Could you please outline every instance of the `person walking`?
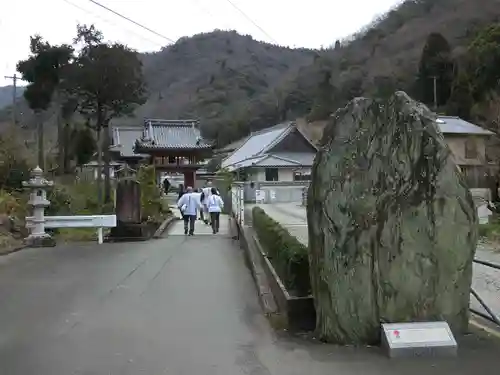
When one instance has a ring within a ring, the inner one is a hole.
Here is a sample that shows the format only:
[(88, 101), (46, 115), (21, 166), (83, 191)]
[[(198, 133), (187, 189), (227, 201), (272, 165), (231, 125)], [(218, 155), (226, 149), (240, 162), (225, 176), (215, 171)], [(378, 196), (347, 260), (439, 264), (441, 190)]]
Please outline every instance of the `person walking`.
[(185, 195), (182, 195), (177, 203), (177, 205), (181, 211), (183, 216), (184, 226), (184, 234), (192, 236), (194, 233), (197, 211), (200, 207), (197, 198), (193, 195), (193, 191), (192, 187), (187, 187)]
[(212, 184), (211, 180), (208, 180), (206, 185), (202, 190), (201, 201), (203, 208), (204, 213), (206, 216), (204, 219), (205, 224), (210, 225), (210, 214), (208, 210), (208, 198), (209, 198), (211, 194)]
[(224, 206), (224, 202), (218, 194), (216, 188), (212, 187), (211, 189), (211, 193), (207, 200), (207, 207), (210, 214), (211, 223), (213, 234), (219, 233), (220, 223), (220, 215)]
[(201, 200), (202, 193), (198, 190), (200, 189), (194, 189), (193, 195), (197, 200), (200, 208), (199, 209), (199, 220), (204, 220), (204, 215)]
[(163, 186), (165, 194), (166, 195), (167, 195), (171, 186), (170, 181), (169, 183), (168, 178), (165, 177), (164, 181), (163, 179)]
[[(179, 188), (178, 195), (178, 202), (185, 193), (184, 186), (183, 184), (180, 184), (178, 190)], [(183, 218), (183, 214), (182, 210), (180, 210), (181, 216), (181, 218)]]

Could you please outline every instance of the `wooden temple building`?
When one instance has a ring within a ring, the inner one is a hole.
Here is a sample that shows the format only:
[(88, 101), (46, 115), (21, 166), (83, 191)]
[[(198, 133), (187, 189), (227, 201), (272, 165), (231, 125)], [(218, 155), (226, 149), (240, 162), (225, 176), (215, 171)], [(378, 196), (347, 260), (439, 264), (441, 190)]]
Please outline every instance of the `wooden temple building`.
[(197, 120), (175, 120), (145, 119), (141, 136), (135, 140), (134, 149), (134, 154), (139, 155), (142, 160), (154, 165), (159, 179), (159, 172), (176, 173), (182, 173), (184, 176), (184, 186), (194, 186), (196, 177), (196, 171), (204, 166), (203, 161), (211, 157), (213, 145), (202, 138), (199, 128), (199, 124)]

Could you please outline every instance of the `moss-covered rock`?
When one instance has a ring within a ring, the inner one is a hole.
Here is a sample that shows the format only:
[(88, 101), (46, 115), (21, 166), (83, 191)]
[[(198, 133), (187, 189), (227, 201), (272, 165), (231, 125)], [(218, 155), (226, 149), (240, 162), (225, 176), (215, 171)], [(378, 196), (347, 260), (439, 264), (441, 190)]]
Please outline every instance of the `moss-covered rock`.
[(380, 323), (437, 320), (446, 320), (456, 332), (464, 332), (468, 324), (469, 292), (472, 274), (472, 264), (477, 238), (477, 218), (471, 195), (451, 157), (450, 151), (437, 127), (435, 115), (423, 105), (414, 101), (404, 93), (399, 92), (383, 102), (362, 98), (357, 98), (335, 113), (325, 129), (320, 149), (313, 166), (312, 181), (308, 194), (308, 216), (310, 259), (312, 288), (316, 303), (318, 333), (326, 341), (342, 343), (373, 343), (379, 341)]

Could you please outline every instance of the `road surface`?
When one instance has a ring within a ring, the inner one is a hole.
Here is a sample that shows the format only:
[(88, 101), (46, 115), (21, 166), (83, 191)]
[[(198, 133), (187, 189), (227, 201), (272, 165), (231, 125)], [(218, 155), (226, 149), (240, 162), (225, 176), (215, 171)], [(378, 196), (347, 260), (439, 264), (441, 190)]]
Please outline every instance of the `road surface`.
[(498, 373), (500, 346), (497, 341), (470, 336), (464, 340), (460, 358), (456, 360), (390, 361), (373, 348), (341, 348), (274, 333), (262, 313), (251, 276), (244, 263), (242, 252), (229, 238), (227, 228), (223, 227), (219, 235), (201, 234), (208, 231), (200, 226), (193, 238), (174, 234), (182, 232), (177, 222), (168, 237), (150, 242), (95, 245), (90, 244), (26, 250), (0, 258), (0, 374), (5, 375), (198, 375), (292, 375), (423, 374), (447, 374), (462, 375), (474, 373), (485, 375)]
[[(281, 204), (261, 204), (260, 206), (275, 220), (281, 223), (288, 229), (290, 233), (296, 237), (307, 246), (308, 242), (307, 220), (306, 209), (298, 203), (283, 203)], [(500, 271), (480, 264), (474, 264), (473, 287), (480, 296), (488, 305), (493, 312), (500, 318)], [(481, 243), (477, 249), (475, 258), (499, 264), (500, 264), (500, 252), (490, 249)], [(471, 297), (471, 306), (480, 311), (487, 313), (472, 295)], [(246, 209), (248, 213), (254, 205), (249, 205)], [(249, 218), (249, 212), (245, 217)]]

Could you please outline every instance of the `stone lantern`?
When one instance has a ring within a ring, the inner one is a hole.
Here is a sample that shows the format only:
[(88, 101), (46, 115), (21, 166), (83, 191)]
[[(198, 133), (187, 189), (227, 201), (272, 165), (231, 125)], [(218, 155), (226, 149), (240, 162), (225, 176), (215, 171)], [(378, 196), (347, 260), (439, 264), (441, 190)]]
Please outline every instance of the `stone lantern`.
[(45, 232), (45, 208), (50, 205), (50, 201), (47, 200), (47, 190), (52, 187), (54, 183), (44, 178), (42, 169), (38, 166), (32, 170), (31, 177), (29, 181), (23, 181), (23, 186), (26, 188), (31, 190), (28, 204), (32, 206), (33, 216), (26, 218), (26, 224), (30, 229), (30, 235), (24, 240), (27, 245), (33, 247), (46, 247), (55, 245), (55, 241), (50, 234)]

